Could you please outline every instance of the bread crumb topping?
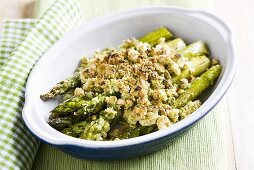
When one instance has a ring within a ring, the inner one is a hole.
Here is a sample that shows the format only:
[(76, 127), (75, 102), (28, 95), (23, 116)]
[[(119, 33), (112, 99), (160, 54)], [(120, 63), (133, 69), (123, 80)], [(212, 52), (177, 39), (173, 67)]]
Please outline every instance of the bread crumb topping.
[[(124, 107), (124, 112), (123, 116), (129, 124), (134, 124), (139, 123), (143, 126), (149, 126), (155, 124), (157, 124), (160, 129), (167, 127), (171, 124), (177, 122), (179, 119), (179, 115), (182, 117), (189, 114), (171, 106), (172, 103), (179, 94), (184, 92), (185, 89), (189, 87), (189, 82), (187, 78), (182, 78), (179, 83), (172, 83), (172, 77), (180, 75), (183, 69), (191, 69), (187, 60), (183, 59), (176, 53), (176, 49), (169, 47), (163, 37), (154, 48), (147, 43), (143, 43), (134, 38), (131, 38), (124, 41), (119, 47), (119, 49), (112, 49), (98, 50), (90, 60), (86, 58), (82, 59), (82, 68), (80, 71), (80, 76), (83, 83), (82, 89), (76, 89), (74, 93), (77, 95), (86, 92), (92, 92), (105, 94), (107, 95), (106, 102), (118, 108)], [(107, 109), (107, 111), (112, 112), (112, 110)]]

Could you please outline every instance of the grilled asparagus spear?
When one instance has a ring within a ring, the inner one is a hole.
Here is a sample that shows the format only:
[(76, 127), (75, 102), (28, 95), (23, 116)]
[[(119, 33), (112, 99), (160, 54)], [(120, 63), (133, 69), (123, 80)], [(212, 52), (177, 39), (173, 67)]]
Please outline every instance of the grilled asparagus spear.
[(72, 113), (72, 114), (65, 117), (59, 117), (51, 119), (50, 118), (48, 122), (50, 126), (58, 130), (62, 130), (62, 129), (66, 128), (75, 123), (80, 122), (84, 120), (89, 116), (92, 115), (86, 112), (80, 115), (75, 115), (75, 113)]
[(67, 135), (75, 137), (80, 137), (86, 127), (90, 122), (88, 121), (82, 121), (78, 123), (76, 123), (74, 124), (69, 127), (62, 130), (61, 132)]
[(100, 111), (105, 105), (106, 104), (105, 100), (105, 96), (99, 95), (93, 98), (94, 99), (88, 100), (91, 99), (86, 97), (88, 96), (80, 96), (74, 97), (64, 102), (59, 104), (56, 108), (51, 111), (51, 114), (50, 119), (57, 118), (57, 117), (69, 115), (71, 113), (76, 112), (77, 115), (81, 115), (86, 112), (91, 113)]
[(147, 42), (148, 43), (152, 46), (156, 45), (158, 42), (160, 38), (164, 37), (166, 41), (167, 40), (168, 40), (172, 38), (173, 38), (173, 34), (171, 32), (170, 33), (168, 29), (164, 27), (161, 27), (147, 34), (139, 39), (139, 41), (143, 42)]
[(221, 70), (222, 69), (220, 65), (215, 65), (210, 68), (199, 77), (194, 80), (191, 84), (190, 88), (188, 89), (178, 97), (173, 105), (174, 108), (180, 108), (184, 106), (189, 102), (193, 100), (197, 97), (205, 90), (210, 86), (213, 85), (213, 84), (216, 79), (220, 74)]
[(62, 94), (63, 98), (63, 101), (65, 101), (73, 97), (74, 95), (74, 90), (76, 89), (73, 88), (71, 89), (70, 89), (64, 93)]
[(49, 119), (49, 125), (55, 128), (60, 130), (64, 128), (68, 127), (73, 124), (84, 120), (88, 118), (90, 116), (97, 113), (102, 110), (105, 104), (106, 103), (100, 102), (99, 102), (95, 104), (94, 102), (90, 102), (90, 104), (88, 105), (86, 105), (80, 109), (64, 117), (58, 117)]
[(192, 75), (196, 77), (197, 76), (198, 76), (204, 72), (210, 67), (211, 63), (210, 59), (207, 57), (203, 55), (201, 56), (192, 57), (189, 62), (189, 67), (191, 68), (185, 69), (183, 70), (180, 75), (178, 75), (172, 78), (172, 82), (175, 83), (179, 82), (182, 78), (189, 78), (191, 74)]
[(158, 128), (157, 127), (156, 125), (149, 126), (145, 126), (137, 125), (138, 126), (131, 125), (128, 123), (123, 119), (122, 120), (116, 123), (110, 130), (108, 134), (110, 140), (121, 139), (126, 139), (140, 136), (151, 133), (153, 131)]
[(48, 93), (40, 95), (40, 98), (44, 101), (50, 100), (51, 99), (66, 92), (70, 89), (74, 88), (80, 84), (81, 83), (80, 79), (79, 70), (77, 70), (74, 74), (67, 79), (60, 82), (55, 85)]
[(209, 58), (204, 55), (207, 54), (208, 54), (208, 50), (203, 42), (201, 41), (196, 42), (186, 47), (186, 45), (184, 41), (182, 39), (178, 38), (166, 43), (168, 44), (168, 46), (174, 49), (184, 58), (188, 60), (189, 66), (190, 68), (182, 70), (180, 75), (173, 77), (172, 82), (175, 83), (179, 82), (182, 78), (189, 78), (191, 74), (192, 75), (194, 76), (198, 76), (201, 74), (209, 68), (211, 64), (211, 62)]
[(176, 50), (177, 51), (179, 51), (185, 48), (186, 46), (185, 42), (180, 38), (176, 38), (178, 39), (175, 39), (171, 41), (167, 42), (168, 46)]
[(189, 45), (185, 48), (179, 51), (179, 54), (186, 58), (191, 58), (197, 56), (204, 55), (208, 55), (209, 53), (207, 48), (205, 44), (203, 43), (205, 42), (199, 41), (196, 42)]
[(110, 129), (110, 125), (114, 123), (113, 122), (118, 120), (121, 116), (122, 118), (122, 111), (120, 110), (115, 110), (111, 107), (104, 110), (99, 113), (99, 117), (97, 120), (93, 121), (89, 124), (87, 126), (81, 136), (82, 139), (93, 140), (102, 140), (106, 138), (107, 138), (107, 134)]

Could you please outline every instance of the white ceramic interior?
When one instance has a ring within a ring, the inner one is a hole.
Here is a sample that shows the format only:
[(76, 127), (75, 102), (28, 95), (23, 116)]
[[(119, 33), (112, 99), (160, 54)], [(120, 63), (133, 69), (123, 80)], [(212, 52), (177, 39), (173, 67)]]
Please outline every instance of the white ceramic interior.
[[(73, 144), (92, 148), (125, 146), (144, 142), (168, 135), (189, 125), (198, 120), (211, 110), (221, 98), (224, 94), (232, 81), (235, 70), (235, 62), (231, 38), (231, 33), (228, 27), (218, 18), (206, 12), (168, 7), (145, 7), (112, 14), (92, 21), (82, 25), (65, 36), (60, 40), (49, 50), (41, 58), (35, 66), (29, 77), (26, 88), (25, 105), (23, 111), (23, 118), (28, 128), (37, 136), (43, 140), (55, 145), (68, 144)], [(50, 90), (52, 86), (74, 72), (82, 56), (89, 56), (97, 49), (102, 49), (106, 47), (116, 47), (125, 39), (131, 37), (139, 37), (152, 30), (161, 26), (165, 26), (169, 28), (176, 37), (181, 37), (188, 43), (199, 40), (203, 40), (208, 45), (211, 52), (211, 56), (213, 56), (220, 60), (223, 69), (222, 73), (214, 87), (202, 97), (206, 100), (200, 108), (190, 116), (166, 129), (154, 133), (139, 137), (120, 141), (86, 141), (65, 135), (51, 128), (47, 123), (49, 112), (57, 105), (58, 101), (56, 100), (44, 102), (39, 98), (40, 94), (44, 93)]]

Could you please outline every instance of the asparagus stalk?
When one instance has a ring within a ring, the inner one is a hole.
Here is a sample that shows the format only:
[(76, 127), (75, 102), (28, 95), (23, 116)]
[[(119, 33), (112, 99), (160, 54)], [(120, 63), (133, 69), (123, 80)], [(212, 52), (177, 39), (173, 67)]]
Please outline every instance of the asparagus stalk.
[(189, 45), (185, 48), (179, 51), (179, 54), (186, 58), (191, 58), (197, 56), (204, 55), (208, 55), (209, 53), (207, 48), (205, 44), (203, 43), (205, 42), (199, 41), (198, 41), (194, 43)]
[(85, 113), (84, 114), (76, 116), (75, 114), (70, 115), (65, 117), (59, 117), (52, 119), (48, 119), (50, 120), (48, 122), (50, 126), (58, 130), (61, 130), (68, 127), (73, 124), (84, 120), (91, 114)]
[(189, 102), (184, 106), (179, 109), (180, 110), (179, 115), (179, 119), (181, 120), (183, 119), (195, 111), (201, 106), (201, 102), (199, 100), (195, 100), (195, 101), (192, 102), (192, 101)]
[(176, 38), (178, 39), (175, 39), (171, 41), (167, 42), (168, 46), (176, 50), (177, 51), (184, 49), (186, 46), (185, 42), (180, 38)]
[(140, 38), (139, 41), (143, 42), (147, 42), (148, 43), (152, 46), (156, 45), (158, 42), (160, 38), (164, 37), (166, 41), (167, 40), (168, 40), (172, 38), (173, 38), (173, 34), (165, 27), (160, 27), (153, 31)]
[(112, 125), (121, 118), (123, 113), (122, 110), (117, 109), (115, 110), (111, 107), (104, 110), (99, 113), (99, 117), (97, 120), (93, 121), (88, 125), (87, 126), (81, 136), (82, 139), (93, 140), (102, 140), (106, 138), (107, 138), (108, 134), (107, 134), (110, 129), (111, 124)]
[(75, 114), (80, 115), (81, 115), (88, 112), (89, 113), (97, 112), (101, 110), (104, 106), (106, 104), (105, 100), (105, 96), (99, 95), (90, 100), (86, 97), (88, 96), (80, 96), (74, 97), (64, 102), (59, 104), (55, 109), (51, 111), (52, 115), (51, 113), (50, 119), (57, 118), (57, 117), (69, 115), (70, 113), (75, 112)]
[(122, 119), (113, 126), (111, 128), (108, 134), (109, 135), (109, 139), (112, 140), (117, 139), (115, 138), (122, 139), (126, 139), (140, 136), (151, 133), (153, 131), (157, 128), (156, 125), (148, 126), (143, 126), (139, 125), (135, 126), (129, 124), (123, 119)]
[(49, 125), (56, 129), (61, 130), (64, 128), (66, 128), (75, 123), (80, 122), (86, 119), (93, 114), (97, 113), (103, 109), (104, 105), (104, 103), (101, 103), (101, 102), (96, 105), (93, 104), (95, 103), (91, 103), (91, 105), (88, 105), (82, 108), (71, 114), (64, 117), (58, 117), (49, 119)]
[(103, 109), (106, 104), (105, 100), (105, 96), (99, 95), (98, 96), (89, 101), (86, 102), (83, 107), (76, 111), (75, 114), (78, 115), (82, 115), (88, 113), (97, 113)]
[(172, 82), (175, 83), (179, 82), (182, 78), (189, 78), (191, 74), (192, 75), (196, 77), (197, 76), (198, 76), (204, 72), (210, 67), (211, 63), (210, 59), (207, 57), (203, 55), (201, 56), (199, 56), (191, 58), (189, 62), (190, 66), (190, 69), (186, 69), (181, 72), (181, 74), (176, 76), (172, 78)]
[(74, 95), (74, 90), (76, 89), (72, 88), (73, 89), (70, 89), (61, 95), (63, 95), (63, 101), (65, 101), (73, 97)]
[(60, 82), (55, 85), (48, 93), (40, 95), (40, 98), (44, 101), (50, 100), (51, 99), (57, 96), (58, 95), (60, 95), (64, 93), (70, 89), (74, 88), (79, 85), (81, 81), (80, 82), (80, 78), (79, 71), (76, 71), (72, 76), (67, 79)]
[(221, 70), (222, 69), (220, 65), (216, 65), (214, 66), (213, 66), (205, 72), (199, 77), (194, 80), (191, 84), (190, 88), (188, 89), (178, 97), (173, 105), (174, 108), (180, 108), (184, 106), (189, 102), (193, 100), (197, 97), (206, 89), (213, 84), (213, 83), (220, 74)]
[(186, 69), (182, 70), (181, 74), (174, 77), (173, 76), (172, 82), (175, 83), (179, 82), (182, 78), (188, 78), (191, 76), (189, 75), (198, 76), (208, 69), (210, 67), (211, 63), (210, 59), (204, 55), (202, 54), (206, 54), (209, 52), (208, 51), (204, 43), (201, 41), (196, 42), (192, 44), (187, 47), (186, 46), (185, 42), (180, 38), (177, 38), (167, 43), (171, 48), (176, 49), (181, 56), (188, 60), (189, 60), (190, 68), (191, 69)]
[(67, 135), (75, 137), (80, 137), (87, 125), (88, 125), (89, 121), (82, 121), (78, 123), (76, 123), (74, 124), (69, 127), (62, 130), (61, 132)]
[(73, 112), (81, 108), (82, 108), (82, 106), (88, 101), (83, 97), (85, 96), (79, 96), (75, 97), (75, 96), (67, 100), (62, 103), (61, 103), (55, 108), (51, 111), (51, 114), (50, 119), (56, 118), (56, 117), (68, 115), (68, 114)]
[(110, 140), (113, 140), (117, 138), (122, 139), (127, 139), (130, 135), (131, 131), (135, 128), (129, 124), (123, 119), (122, 120), (118, 122), (113, 126), (111, 128), (109, 132), (108, 131), (108, 136)]

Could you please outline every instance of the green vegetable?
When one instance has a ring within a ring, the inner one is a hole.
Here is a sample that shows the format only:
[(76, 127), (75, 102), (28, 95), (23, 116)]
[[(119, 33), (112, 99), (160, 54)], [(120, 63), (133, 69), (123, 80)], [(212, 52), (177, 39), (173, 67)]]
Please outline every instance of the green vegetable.
[(97, 113), (102, 110), (105, 105), (105, 102), (100, 101), (98, 102), (94, 102), (91, 100), (92, 101), (88, 101), (85, 106), (72, 113), (63, 117), (50, 118), (48, 124), (49, 122), (49, 125), (55, 128), (60, 130), (64, 128), (68, 127), (73, 124), (84, 120), (88, 118), (90, 116)]
[(99, 118), (93, 121), (87, 125), (81, 135), (82, 140), (83, 139), (90, 140), (95, 140), (99, 141), (103, 140), (107, 137), (107, 133), (110, 129), (110, 125), (109, 121), (108, 121), (102, 117), (99, 117)]
[(71, 88), (73, 89), (70, 89), (61, 95), (63, 95), (63, 101), (65, 101), (73, 97), (74, 95), (74, 90), (76, 89)]
[[(184, 69), (181, 73), (181, 74), (172, 78), (172, 82), (175, 83), (179, 82), (182, 78), (189, 78), (191, 74), (192, 75), (195, 77), (198, 76), (204, 72), (210, 67), (211, 63), (210, 59), (207, 57), (203, 55), (201, 56), (199, 56), (191, 58), (189, 62), (190, 68), (191, 69)], [(192, 70), (194, 70), (191, 72), (190, 70)]]
[(204, 55), (208, 55), (209, 53), (207, 48), (205, 44), (203, 43), (205, 42), (199, 41), (198, 41), (194, 43), (189, 45), (185, 48), (179, 51), (179, 54), (186, 58), (191, 58), (197, 56)]
[(140, 136), (151, 133), (153, 131), (157, 129), (157, 127), (156, 125), (148, 126), (135, 125), (131, 125), (123, 119), (122, 119), (113, 126), (110, 130), (108, 134), (109, 134), (109, 139), (111, 140), (118, 139), (126, 139)]
[[(222, 68), (216, 60), (211, 61), (207, 56), (209, 53), (207, 47), (201, 40), (187, 46), (183, 40), (179, 38), (172, 40), (173, 36), (171, 32), (165, 27), (161, 27), (143, 36), (138, 40), (131, 38), (123, 42), (119, 49), (114, 49), (96, 52), (93, 59), (86, 58), (82, 59), (81, 67), (69, 78), (55, 85), (52, 90), (47, 93), (40, 96), (44, 101), (54, 98), (58, 95), (62, 95), (63, 101), (51, 111), (50, 117), (48, 121), (49, 125), (67, 135), (88, 140), (111, 140), (126, 139), (141, 136), (167, 127), (183, 119), (200, 107), (201, 103), (197, 98), (201, 93), (211, 86), (220, 74)], [(164, 37), (167, 43), (159, 40)], [(128, 112), (123, 112), (125, 108)], [(143, 125), (152, 125), (150, 126), (141, 126)], [(146, 44), (140, 43), (141, 42), (146, 42)]]
[(187, 103), (186, 105), (180, 108), (180, 110), (179, 115), (181, 121), (183, 119), (195, 111), (201, 106), (201, 102), (198, 100), (194, 100), (196, 101), (191, 102), (193, 101)]
[(75, 113), (76, 115), (80, 115), (88, 113), (97, 113), (103, 109), (106, 104), (105, 100), (105, 96), (99, 95), (98, 96), (85, 103), (82, 108), (78, 109)]
[(84, 130), (87, 126), (89, 122), (90, 121), (82, 121), (78, 123), (76, 123), (74, 124), (69, 127), (62, 130), (61, 132), (67, 135), (75, 137), (80, 137)]
[(169, 30), (165, 27), (161, 27), (147, 34), (139, 39), (139, 41), (143, 42), (147, 42), (148, 43), (152, 46), (156, 45), (158, 42), (160, 38), (164, 37), (166, 41), (167, 40), (168, 40), (172, 38), (173, 38), (173, 36), (171, 32), (169, 32)]
[(175, 108), (180, 108), (184, 106), (189, 102), (193, 100), (197, 97), (205, 90), (210, 86), (213, 85), (213, 84), (216, 79), (220, 74), (221, 70), (222, 69), (220, 65), (216, 65), (214, 66), (213, 66), (204, 73), (199, 77), (194, 80), (191, 84), (191, 87), (188, 89), (177, 98), (173, 106)]
[(85, 113), (81, 115), (76, 115), (72, 113), (72, 114), (65, 117), (59, 117), (51, 119), (50, 118), (48, 122), (49, 124), (49, 125), (58, 130), (61, 130), (67, 127), (68, 127), (73, 124), (81, 121), (86, 119), (87, 117), (91, 115), (92, 114), (86, 113)]
[(108, 134), (109, 139), (113, 140), (117, 138), (122, 139), (126, 139), (130, 137), (131, 136), (136, 136), (140, 133), (136, 134), (138, 133), (131, 133), (135, 128), (136, 127), (129, 124), (123, 119), (122, 120), (118, 122), (112, 127), (111, 128)]
[(51, 111), (52, 115), (51, 113), (50, 119), (56, 118), (56, 117), (69, 115), (70, 113), (75, 112), (79, 115), (84, 113), (89, 112), (87, 113), (97, 112), (101, 110), (105, 104), (105, 96), (99, 95), (90, 100), (85, 96), (80, 96), (74, 97), (64, 102), (59, 104), (55, 109)]
[(186, 46), (185, 42), (180, 38), (176, 38), (178, 39), (175, 39), (171, 41), (167, 42), (168, 46), (176, 50), (177, 51), (184, 49)]
[(82, 139), (93, 140), (103, 140), (107, 138), (108, 137), (107, 133), (109, 132), (110, 128), (110, 126), (114, 125), (122, 116), (123, 112), (122, 110), (112, 108), (112, 107), (107, 108), (109, 109), (103, 110), (99, 113), (99, 117), (97, 120), (93, 121), (88, 125), (84, 131), (81, 136)]
[(71, 89), (76, 87), (77, 86), (81, 83), (80, 78), (79, 71), (76, 71), (72, 76), (67, 79), (60, 82), (55, 85), (48, 93), (40, 95), (40, 98), (44, 101), (50, 100), (51, 99), (66, 92)]

